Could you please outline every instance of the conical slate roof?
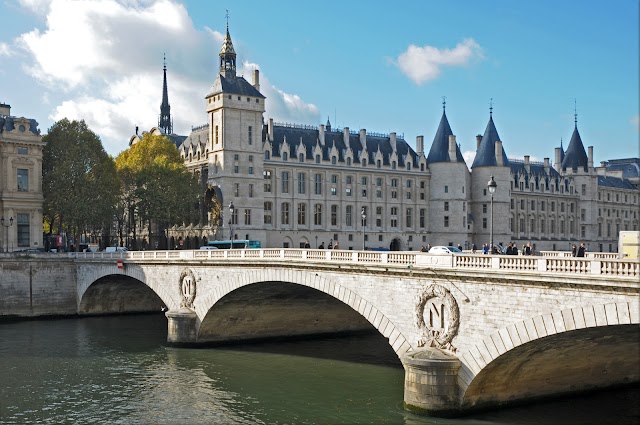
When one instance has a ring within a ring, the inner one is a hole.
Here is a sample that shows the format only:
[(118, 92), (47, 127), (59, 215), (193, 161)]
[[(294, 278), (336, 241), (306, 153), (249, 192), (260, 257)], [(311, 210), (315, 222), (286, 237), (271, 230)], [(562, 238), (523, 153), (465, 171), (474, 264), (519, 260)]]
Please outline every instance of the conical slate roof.
[(573, 132), (571, 139), (563, 160), (562, 159), (561, 167), (564, 171), (568, 168), (575, 170), (582, 168), (586, 171), (588, 171), (588, 158), (576, 125)]
[[(427, 160), (428, 163), (445, 162), (450, 162), (449, 153), (449, 136), (453, 135), (445, 111), (444, 111), (438, 128), (428, 155)], [(456, 144), (456, 162), (464, 162), (462, 154), (458, 146)]]
[[(495, 155), (495, 142), (500, 140), (500, 139), (491, 115), (490, 114), (490, 119), (486, 128), (479, 147), (478, 147), (474, 161), (471, 168), (485, 166), (497, 166)], [(509, 162), (503, 146), (502, 151), (503, 165), (508, 167)]]
[(236, 53), (233, 46), (229, 31), (228, 24), (227, 25), (225, 39), (224, 39), (220, 52), (220, 56), (227, 55), (231, 55), (236, 56)]

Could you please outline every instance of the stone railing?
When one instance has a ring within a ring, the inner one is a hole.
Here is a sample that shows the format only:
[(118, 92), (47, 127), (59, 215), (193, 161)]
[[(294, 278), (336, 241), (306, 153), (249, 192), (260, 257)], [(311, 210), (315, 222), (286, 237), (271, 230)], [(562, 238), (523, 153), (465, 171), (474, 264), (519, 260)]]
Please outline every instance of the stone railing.
[(609, 258), (588, 257), (580, 258), (560, 256), (519, 256), (468, 254), (446, 255), (434, 255), (426, 253), (406, 251), (392, 252), (299, 249), (267, 248), (261, 249), (208, 250), (149, 251), (138, 251), (107, 253), (103, 252), (69, 253), (69, 257), (81, 259), (166, 260), (193, 260), (219, 262), (234, 260), (246, 260), (264, 263), (279, 261), (301, 263), (346, 263), (366, 265), (375, 265), (422, 269), (432, 268), (441, 269), (475, 270), (505, 272), (526, 272), (580, 275), (604, 275), (625, 278), (640, 278), (640, 261)]

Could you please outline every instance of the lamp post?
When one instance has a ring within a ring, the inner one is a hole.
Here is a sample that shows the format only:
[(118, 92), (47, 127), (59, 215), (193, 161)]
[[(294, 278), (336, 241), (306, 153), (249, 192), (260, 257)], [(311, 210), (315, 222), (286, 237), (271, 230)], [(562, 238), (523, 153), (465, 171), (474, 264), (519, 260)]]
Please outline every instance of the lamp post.
[(361, 211), (362, 226), (363, 236), (363, 252), (366, 248), (365, 240), (366, 226), (366, 221), (367, 215), (366, 217), (365, 207), (363, 207)]
[(232, 201), (229, 205), (230, 217), (229, 224), (230, 228), (230, 232), (231, 248), (233, 248), (233, 226), (232, 228), (234, 217), (234, 213), (235, 209)]
[(10, 224), (5, 224), (5, 218), (3, 217), (1, 218), (0, 219), (0, 223), (5, 229), (5, 236), (6, 234), (5, 243), (5, 252), (9, 252), (8, 250), (9, 246), (8, 235), (8, 229), (13, 223), (13, 217), (10, 217), (8, 221), (9, 223)]
[(491, 178), (487, 185), (489, 192), (491, 196), (491, 200), (490, 223), (490, 243), (489, 252), (493, 254), (493, 199), (497, 186), (497, 184), (494, 179), (494, 176), (491, 176)]

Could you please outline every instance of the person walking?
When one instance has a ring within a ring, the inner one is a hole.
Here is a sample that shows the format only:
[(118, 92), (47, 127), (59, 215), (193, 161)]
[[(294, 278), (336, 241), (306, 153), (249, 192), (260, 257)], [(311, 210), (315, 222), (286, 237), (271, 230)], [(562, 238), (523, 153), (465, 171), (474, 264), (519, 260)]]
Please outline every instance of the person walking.
[(320, 242), (322, 243), (318, 246), (318, 249), (325, 249), (324, 244), (324, 242)]
[(572, 255), (572, 257), (576, 257), (577, 255), (577, 248), (575, 244), (573, 244), (571, 249)]
[(585, 257), (585, 252), (586, 250), (584, 242), (583, 244), (582, 242), (580, 246), (577, 250), (576, 257)]
[(335, 244), (333, 247), (334, 251), (335, 250), (339, 249), (339, 243), (337, 240)]
[(333, 249), (333, 243), (331, 239), (327, 247), (327, 249)]
[(477, 247), (475, 243), (473, 243), (472, 248), (472, 253), (475, 254), (477, 250)]
[(482, 252), (484, 255), (488, 254), (488, 247), (486, 243), (484, 243), (482, 248)]

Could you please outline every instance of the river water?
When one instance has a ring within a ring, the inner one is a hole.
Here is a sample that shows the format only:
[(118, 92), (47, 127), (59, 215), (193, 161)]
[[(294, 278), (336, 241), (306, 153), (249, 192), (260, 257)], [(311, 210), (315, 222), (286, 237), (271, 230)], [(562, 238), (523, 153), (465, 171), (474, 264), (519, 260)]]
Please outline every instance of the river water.
[(605, 424), (640, 424), (640, 390), (633, 388), (483, 413), (456, 419), (441, 419), (418, 416), (405, 411), (402, 406), (404, 370), (384, 339), (378, 335), (355, 336), (306, 341), (267, 343), (241, 346), (210, 348), (173, 348), (166, 345), (167, 324), (163, 315), (140, 315), (29, 321), (0, 324), (0, 423), (87, 424), (458, 424)]

